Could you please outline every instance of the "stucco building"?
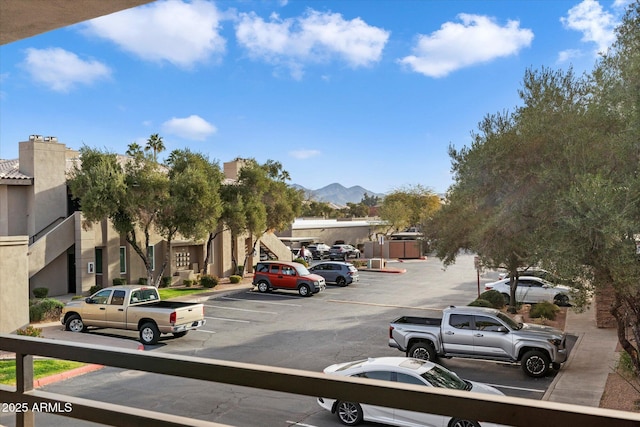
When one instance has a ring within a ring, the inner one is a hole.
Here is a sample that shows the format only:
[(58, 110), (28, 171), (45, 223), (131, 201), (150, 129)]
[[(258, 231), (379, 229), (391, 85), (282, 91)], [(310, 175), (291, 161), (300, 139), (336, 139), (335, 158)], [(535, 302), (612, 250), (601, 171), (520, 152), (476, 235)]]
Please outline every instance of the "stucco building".
[[(28, 299), (33, 296), (33, 288), (47, 287), (49, 296), (69, 294), (87, 294), (93, 285), (111, 286), (114, 279), (123, 279), (128, 283), (136, 283), (147, 276), (143, 262), (131, 247), (106, 219), (98, 223), (87, 224), (67, 188), (67, 174), (79, 160), (79, 152), (68, 148), (54, 137), (31, 135), (28, 140), (19, 143), (19, 159), (0, 161), (0, 292), (3, 296), (0, 308), (0, 332), (12, 331), (28, 323)], [(172, 283), (180, 283), (187, 278), (193, 278), (205, 268), (206, 242), (176, 239), (169, 248), (161, 236), (152, 234), (147, 252), (151, 255), (154, 278), (160, 275), (161, 266), (168, 253), (169, 262), (162, 275), (171, 278)], [(249, 253), (247, 264), (249, 271), (259, 253), (246, 250), (253, 240), (251, 236), (239, 236), (234, 245), (230, 231), (220, 231), (211, 243), (208, 273), (218, 277), (227, 277), (235, 273), (233, 258), (241, 265)], [(292, 254), (274, 235), (264, 235), (258, 246), (284, 259)], [(227, 182), (235, 180), (241, 164), (236, 161), (224, 164), (224, 171)], [(8, 295), (15, 295), (17, 299), (11, 300)]]

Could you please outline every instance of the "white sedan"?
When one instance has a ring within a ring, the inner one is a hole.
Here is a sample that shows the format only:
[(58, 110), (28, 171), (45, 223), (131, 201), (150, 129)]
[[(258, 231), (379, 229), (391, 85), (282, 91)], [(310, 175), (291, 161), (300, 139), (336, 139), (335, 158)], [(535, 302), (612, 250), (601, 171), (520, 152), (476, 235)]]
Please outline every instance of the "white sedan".
[[(525, 276), (521, 276), (518, 280), (515, 296), (518, 303), (538, 303), (544, 301), (553, 302), (560, 306), (565, 306), (570, 305), (571, 299), (571, 288), (560, 285), (555, 285), (539, 277)], [(503, 294), (508, 305), (510, 296), (510, 290), (509, 277), (495, 282), (486, 284), (484, 290), (495, 290)]]
[[(498, 395), (504, 394), (495, 388), (485, 384), (463, 380), (454, 373), (435, 363), (419, 359), (402, 357), (382, 357), (331, 365), (323, 370), (325, 374), (384, 380), (407, 384), (420, 385)], [(346, 401), (338, 401), (334, 399), (319, 397), (318, 402), (321, 407), (336, 414), (342, 423), (349, 426), (357, 425), (364, 420), (398, 426), (421, 427), (425, 426), (452, 427), (476, 427), (481, 425), (474, 421), (452, 418), (448, 416), (438, 415)], [(482, 427), (495, 426), (495, 424), (483, 423)]]

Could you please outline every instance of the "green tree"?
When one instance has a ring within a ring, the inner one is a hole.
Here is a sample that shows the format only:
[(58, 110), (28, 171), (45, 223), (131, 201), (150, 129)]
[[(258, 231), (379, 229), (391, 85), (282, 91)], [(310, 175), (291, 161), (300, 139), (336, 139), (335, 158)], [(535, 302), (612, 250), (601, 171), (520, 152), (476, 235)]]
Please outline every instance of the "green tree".
[(369, 214), (369, 207), (363, 203), (355, 203), (347, 202), (346, 216), (353, 218), (358, 218), (367, 217)]
[(147, 249), (150, 245), (152, 232), (157, 232), (170, 244), (176, 234), (197, 239), (205, 237), (208, 230), (215, 226), (220, 208), (219, 198), (216, 192), (220, 182), (221, 173), (216, 171), (216, 166), (201, 155), (192, 153), (187, 150), (178, 150), (171, 154), (166, 168), (133, 147), (129, 151), (135, 155), (120, 163), (115, 155), (84, 146), (80, 151), (81, 164), (75, 166), (69, 177), (68, 184), (74, 197), (78, 199), (84, 216), (91, 224), (108, 218), (145, 265), (148, 283), (158, 286), (169, 259), (165, 258), (155, 283), (153, 277), (152, 262)]
[(381, 198), (377, 196), (369, 195), (369, 194), (365, 192), (362, 199), (360, 203), (365, 205), (369, 207), (373, 207), (377, 205), (381, 202)]
[(451, 150), (455, 183), (449, 191), (447, 203), (435, 220), (437, 253), (447, 262), (454, 260), (456, 249), (466, 248), (474, 250), (490, 263), (539, 264), (562, 277), (569, 277), (573, 286), (584, 295), (591, 287), (599, 294), (612, 294), (614, 301), (610, 308), (616, 320), (620, 344), (629, 355), (636, 370), (640, 372), (638, 345), (640, 341), (640, 262), (636, 247), (640, 229), (640, 148), (640, 112), (640, 1), (630, 6), (621, 26), (617, 30), (616, 41), (590, 75), (576, 77), (571, 70), (565, 72), (546, 69), (526, 72), (520, 94), (523, 104), (512, 114), (490, 116), (483, 121), (471, 147), (459, 151)]
[[(264, 233), (273, 230), (281, 230), (287, 228), (300, 213), (302, 208), (302, 196), (299, 191), (287, 184), (289, 173), (283, 169), (281, 163), (270, 160), (261, 165), (254, 159), (243, 159), (243, 164), (239, 171), (237, 181), (232, 184), (225, 185), (222, 191), (222, 197), (224, 202), (221, 221), (232, 233), (232, 244), (235, 244), (236, 238), (245, 233), (249, 234), (252, 240), (246, 248), (246, 256), (250, 255), (256, 248), (256, 244)], [(238, 263), (234, 256), (233, 260), (234, 266), (237, 269)]]
[(386, 195), (379, 210), (379, 216), (389, 224), (388, 232), (393, 230), (397, 231), (401, 231), (411, 227), (415, 227), (425, 232), (428, 223), (436, 212), (441, 208), (440, 198), (433, 191), (419, 184), (397, 189)]
[(162, 137), (157, 134), (152, 134), (148, 139), (146, 145), (144, 149), (145, 151), (149, 151), (152, 153), (152, 157), (153, 161), (157, 162), (157, 154), (165, 150), (165, 148)]

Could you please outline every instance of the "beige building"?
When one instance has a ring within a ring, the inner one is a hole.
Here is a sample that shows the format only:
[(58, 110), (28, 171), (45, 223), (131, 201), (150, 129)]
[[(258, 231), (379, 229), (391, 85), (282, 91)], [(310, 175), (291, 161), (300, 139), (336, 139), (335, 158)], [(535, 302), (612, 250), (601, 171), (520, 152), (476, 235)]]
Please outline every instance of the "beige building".
[[(19, 143), (19, 158), (14, 160), (0, 160), (0, 292), (3, 296), (0, 305), (0, 332), (9, 332), (28, 324), (28, 300), (33, 296), (33, 288), (47, 287), (49, 297), (69, 294), (86, 295), (94, 285), (112, 286), (114, 279), (123, 279), (128, 283), (138, 283), (139, 278), (146, 278), (146, 270), (139, 256), (106, 219), (99, 223), (87, 224), (70, 195), (66, 184), (67, 174), (78, 159), (79, 152), (67, 148), (55, 138), (32, 135), (29, 140)], [(152, 235), (148, 251), (152, 256), (154, 278), (159, 277), (162, 264), (168, 251), (169, 262), (162, 275), (170, 278), (173, 284), (181, 284), (183, 280), (193, 278), (205, 268), (206, 242), (175, 239), (169, 248), (160, 235)], [(241, 265), (245, 262), (247, 250), (253, 240), (250, 236), (240, 236), (234, 246), (229, 231), (219, 232), (211, 244), (208, 273), (218, 277), (227, 277), (233, 274), (233, 258)], [(290, 259), (291, 253), (274, 235), (264, 235), (258, 247), (281, 259)], [(224, 164), (225, 177), (229, 182), (234, 180), (241, 165), (237, 161)], [(249, 255), (247, 263), (249, 273), (258, 255), (258, 251)]]

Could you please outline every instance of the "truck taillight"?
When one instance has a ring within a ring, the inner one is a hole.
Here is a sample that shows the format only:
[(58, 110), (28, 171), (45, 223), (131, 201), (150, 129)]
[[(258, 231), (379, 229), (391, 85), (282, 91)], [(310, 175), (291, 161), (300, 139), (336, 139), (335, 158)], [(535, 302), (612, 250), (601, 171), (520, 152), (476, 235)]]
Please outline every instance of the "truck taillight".
[(389, 338), (393, 338), (393, 337), (392, 333), (394, 328), (392, 327), (394, 326), (390, 326), (389, 329)]
[(170, 323), (173, 324), (176, 322), (177, 314), (175, 311), (170, 314)]

